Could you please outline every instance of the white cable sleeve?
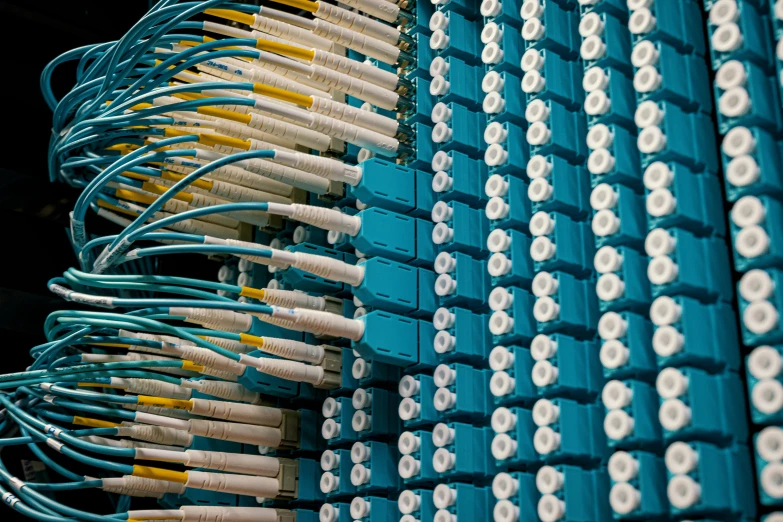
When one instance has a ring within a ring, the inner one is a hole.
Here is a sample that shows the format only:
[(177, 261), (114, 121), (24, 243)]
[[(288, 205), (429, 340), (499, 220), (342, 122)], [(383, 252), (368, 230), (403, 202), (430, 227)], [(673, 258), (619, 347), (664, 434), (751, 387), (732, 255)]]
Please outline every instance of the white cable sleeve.
[(96, 444), (112, 447), (136, 449), (144, 448), (151, 449), (168, 451), (177, 453), (181, 453), (183, 449), (179, 447), (162, 445), (125, 439), (112, 439), (96, 436), (86, 436), (84, 437), (80, 437), (80, 439)]
[(185, 307), (170, 307), (170, 314), (176, 316), (184, 316), (186, 322), (201, 324), (219, 325), (221, 330), (240, 332), (247, 332), (252, 326), (252, 316), (228, 310)]
[(232, 352), (237, 353), (246, 353), (254, 350), (255, 348), (249, 345), (231, 339), (227, 339), (215, 337), (205, 337), (205, 340), (209, 342)]
[(362, 128), (355, 125), (321, 115), (316, 113), (312, 113), (313, 119), (312, 129), (320, 133), (334, 137), (360, 147), (368, 149), (376, 153), (391, 157), (396, 153), (399, 147), (399, 140), (386, 136), (371, 130)]
[(270, 134), (294, 141), (296, 143), (323, 152), (329, 149), (332, 140), (326, 134), (271, 118), (254, 113), (250, 115), (251, 118), (249, 126)]
[(102, 478), (102, 490), (123, 494), (134, 494), (125, 492), (127, 491), (151, 494), (146, 496), (159, 496), (153, 494), (163, 494), (168, 493), (183, 494), (186, 487), (182, 484), (127, 475), (122, 477), (106, 478)]
[(171, 408), (158, 407), (154, 406), (147, 406), (135, 404), (123, 404), (122, 407), (129, 410), (147, 413), (159, 416), (183, 420), (187, 420), (191, 418), (190, 412), (183, 410), (179, 410)]
[(290, 13), (285, 12), (265, 6), (258, 7), (258, 12), (260, 16), (264, 16), (302, 28), (308, 31), (312, 31), (313, 25), (312, 20)]
[(321, 66), (313, 65), (310, 78), (317, 82), (328, 86), (330, 90), (336, 90), (387, 110), (393, 110), (397, 107), (399, 99), (399, 95), (395, 92), (378, 86), (360, 79), (354, 78)]
[(190, 346), (181, 346), (164, 344), (164, 352), (175, 354), (181, 358), (204, 366), (216, 371), (223, 372), (233, 375), (238, 376), (243, 374), (245, 369), (241, 364), (210, 349)]
[(123, 378), (111, 377), (110, 382), (111, 386), (118, 386), (122, 388), (127, 392), (140, 395), (147, 395), (187, 400), (191, 398), (192, 390), (184, 388), (178, 385), (161, 381), (155, 379)]
[(355, 78), (361, 79), (389, 90), (395, 90), (398, 84), (399, 78), (396, 74), (381, 69), (367, 62), (361, 62), (326, 51), (317, 49), (313, 49), (314, 55), (312, 62), (313, 65), (319, 65), (335, 71), (343, 73)]
[(283, 416), (282, 412), (279, 408), (241, 403), (196, 398), (191, 400), (193, 406), (191, 410), (193, 414), (248, 424), (264, 426), (278, 427), (282, 422)]
[(266, 323), (271, 324), (294, 331), (305, 331), (304, 327), (296, 324), (292, 321), (280, 318), (273, 317), (262, 314), (255, 316), (261, 321)]
[(319, 195), (329, 193), (330, 181), (309, 173), (269, 161), (255, 159), (249, 161), (247, 170), (274, 180), (286, 183), (294, 187), (309, 191)]
[(278, 318), (289, 321), (302, 328), (316, 335), (321, 336), (345, 337), (352, 340), (357, 341), (361, 339), (364, 333), (364, 322), (359, 320), (347, 318), (326, 312), (302, 309), (290, 309), (278, 307), (273, 307), (272, 317)]
[(192, 441), (192, 436), (185, 429), (176, 429), (152, 425), (136, 425), (134, 426), (124, 426), (118, 428), (118, 436), (129, 437), (139, 440), (143, 440), (157, 444), (187, 447), (191, 445)]
[(184, 464), (189, 467), (200, 468), (241, 474), (274, 477), (279, 473), (280, 466), (277, 458), (258, 455), (228, 453), (222, 452), (194, 450), (176, 451), (170, 451), (140, 448), (136, 451), (135, 460), (152, 460), (162, 462), (174, 462)]
[(243, 363), (254, 368), (263, 373), (287, 380), (298, 382), (303, 382), (315, 385), (322, 384), (324, 377), (324, 371), (322, 367), (316, 366), (312, 366), (296, 361), (274, 359), (262, 357), (262, 358), (251, 357), (246, 354), (239, 355)]
[(322, 1), (318, 1), (318, 8), (314, 13), (315, 16), (331, 23), (357, 32), (395, 46), (399, 41), (401, 32), (393, 26), (380, 22), (359, 14)]
[(331, 50), (332, 46), (332, 42), (322, 36), (292, 25), (258, 15), (252, 25), (253, 28), (280, 38), (284, 40), (301, 44), (307, 46), (325, 50)]
[(180, 508), (185, 514), (181, 522), (277, 522), (277, 510), (270, 508), (238, 507), (210, 506), (197, 506), (187, 505)]
[(388, 64), (393, 65), (397, 63), (400, 53), (400, 49), (395, 46), (350, 30), (319, 19), (314, 20), (316, 25), (313, 34), (360, 53)]
[[(256, 174), (235, 166), (224, 166), (213, 171), (203, 179), (218, 180), (243, 186), (289, 198), (293, 189), (291, 185), (260, 176)], [(167, 165), (167, 168), (175, 172), (187, 174), (206, 164), (198, 163), (193, 165)]]
[(365, 110), (332, 100), (328, 100), (323, 98), (313, 98), (313, 103), (307, 110), (316, 113), (380, 133), (385, 136), (394, 137), (397, 133), (399, 129), (399, 123), (394, 119), (382, 115), (372, 111)]
[(149, 413), (142, 411), (137, 411), (135, 415), (135, 421), (139, 423), (147, 424), (180, 430), (188, 431), (190, 427), (189, 421), (187, 420), (179, 419), (166, 416)]
[(309, 224), (325, 230), (343, 232), (351, 236), (355, 236), (361, 228), (361, 218), (357, 216), (351, 216), (340, 211), (324, 207), (319, 207), (295, 203), (290, 205), (283, 205), (276, 203), (268, 203), (268, 212), (288, 217), (294, 220)]
[(190, 421), (190, 433), (194, 435), (217, 439), (269, 447), (278, 447), (282, 441), (282, 435), (280, 429), (271, 427), (208, 420), (194, 419)]
[[(217, 60), (208, 60), (197, 65), (198, 70), (208, 73), (218, 79), (230, 81), (235, 81), (257, 83), (286, 90), (302, 95), (329, 98), (333, 97), (328, 92), (312, 87), (263, 68), (253, 68), (247, 67), (243, 70), (236, 69), (237, 72), (241, 72), (245, 74), (237, 74), (229, 70), (235, 70), (233, 65)], [(214, 97), (224, 93), (214, 89), (209, 89), (203, 93)], [(239, 91), (230, 97), (245, 98), (249, 96), (248, 91)]]
[(277, 150), (275, 153), (274, 161), (292, 168), (304, 171), (320, 177), (335, 181), (348, 183), (353, 186), (357, 185), (361, 178), (362, 172), (360, 167), (351, 165), (326, 157), (309, 154)]
[(192, 388), (204, 394), (227, 400), (251, 403), (255, 403), (261, 400), (261, 395), (246, 388), (242, 384), (210, 380), (187, 380), (183, 382), (183, 387)]
[(238, 382), (238, 377), (234, 374), (213, 369), (208, 367), (204, 367), (200, 372), (201, 375), (214, 377), (218, 379), (234, 382)]
[(324, 355), (324, 348), (319, 345), (313, 345), (298, 341), (280, 338), (268, 337), (263, 337), (264, 341), (260, 350), (266, 353), (287, 359), (315, 364), (319, 364), (323, 361)]
[[(291, 266), (305, 271), (326, 279), (347, 283), (353, 286), (358, 286), (364, 280), (364, 269), (362, 266), (352, 265), (340, 260), (319, 255), (301, 252), (273, 251), (273, 258), (277, 257), (283, 261), (290, 262)], [(327, 314), (326, 315), (332, 316), (335, 314)]]
[(348, 6), (356, 9), (390, 23), (396, 22), (399, 15), (400, 9), (396, 4), (382, 0), (343, 0), (342, 3)]
[(304, 308), (324, 311), (326, 306), (325, 297), (313, 296), (300, 291), (296, 291), (276, 289), (264, 289), (264, 299), (261, 301), (270, 305), (275, 305), (290, 308)]
[[(185, 513), (177, 509), (151, 509), (149, 510), (136, 510), (128, 511), (128, 518), (136, 518), (142, 520), (181, 520)], [(147, 480), (153, 480), (152, 478)]]
[[(255, 243), (238, 240), (228, 240), (206, 236), (205, 235), (204, 244), (227, 245), (236, 246), (272, 252), (276, 251), (273, 248)], [(262, 264), (284, 269), (291, 267), (290, 263), (274, 258), (240, 254), (237, 256), (257, 264)]]
[(279, 493), (279, 485), (277, 479), (266, 477), (205, 472), (189, 470), (187, 474), (188, 478), (186, 483), (186, 487), (226, 493), (265, 498), (275, 498)]

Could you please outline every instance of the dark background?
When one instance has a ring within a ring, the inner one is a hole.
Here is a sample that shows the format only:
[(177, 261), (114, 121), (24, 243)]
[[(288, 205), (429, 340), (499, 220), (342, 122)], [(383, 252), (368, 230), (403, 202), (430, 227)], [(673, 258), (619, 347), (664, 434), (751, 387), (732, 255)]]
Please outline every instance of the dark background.
[[(78, 193), (66, 185), (48, 183), (46, 160), (50, 130), (51, 114), (40, 93), (39, 76), (46, 64), (60, 54), (75, 47), (118, 39), (148, 10), (147, 0), (71, 0), (67, 2), (0, 1), (0, 42), (5, 50), (3, 58), (2, 105), (3, 123), (0, 127), (0, 139), (3, 154), (0, 163), (0, 223), (3, 237), (0, 276), (0, 335), (3, 355), (0, 373), (19, 371), (29, 364), (28, 349), (45, 341), (42, 331), (43, 322), (50, 312), (68, 306), (47, 292), (46, 281), (76, 263), (67, 237), (68, 214)], [(41, 475), (35, 457), (24, 447), (15, 446), (2, 449), (0, 458), (13, 474), (29, 481), (61, 481), (56, 474)], [(73, 507), (100, 513), (114, 512), (107, 495), (95, 490), (83, 490), (59, 494), (57, 499)], [(59, 100), (73, 86), (75, 66), (67, 64), (58, 68), (53, 79), (54, 93)], [(0, 520), (7, 522), (26, 519), (4, 506), (0, 508)], [(87, 224), (94, 231), (103, 230), (98, 220), (94, 219)]]

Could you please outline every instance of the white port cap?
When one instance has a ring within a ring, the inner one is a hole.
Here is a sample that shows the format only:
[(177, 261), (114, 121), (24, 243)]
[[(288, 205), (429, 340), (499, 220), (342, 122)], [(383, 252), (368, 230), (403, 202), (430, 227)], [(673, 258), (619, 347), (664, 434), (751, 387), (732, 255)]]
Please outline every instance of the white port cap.
[(433, 429), (432, 438), (433, 443), (436, 447), (440, 448), (450, 445), (454, 440), (455, 434), (455, 430), (451, 428), (445, 423), (437, 423)]
[(516, 416), (510, 409), (503, 407), (498, 407), (493, 413), (491, 417), (491, 427), (495, 433), (507, 433), (515, 428), (517, 420)]
[(616, 162), (615, 157), (606, 149), (600, 148), (592, 151), (588, 158), (587, 166), (590, 173), (594, 175), (602, 175), (610, 173), (614, 169)]
[(760, 483), (763, 490), (771, 497), (777, 499), (783, 498), (783, 463), (777, 462), (766, 464), (766, 466), (762, 469), (760, 476)]
[(484, 64), (492, 65), (499, 63), (503, 60), (504, 53), (498, 42), (488, 42), (485, 46), (481, 53), (481, 59)]
[(735, 236), (735, 248), (739, 254), (746, 258), (755, 258), (764, 255), (769, 251), (770, 239), (765, 230), (757, 225), (742, 228)]
[(521, 61), (521, 69), (525, 72), (536, 70), (537, 71), (541, 69), (544, 65), (544, 59), (540, 52), (536, 49), (528, 49), (523, 55)]
[(415, 377), (408, 375), (404, 375), (400, 380), (398, 386), (398, 391), (400, 395), (404, 398), (408, 398), (413, 396), (419, 393), (420, 387), (420, 383)]
[(487, 203), (485, 209), (485, 214), (488, 219), (492, 221), (501, 220), (508, 216), (510, 209), (510, 205), (504, 201), (501, 197), (492, 197)]
[(737, 21), (739, 18), (739, 9), (736, 0), (720, 0), (711, 6), (709, 13), (709, 22), (714, 25), (718, 26), (724, 24)]
[(488, 236), (487, 241), (488, 251), (495, 253), (503, 252), (507, 251), (510, 246), (511, 238), (505, 230), (501, 229), (494, 229)]
[(627, 363), (630, 356), (630, 350), (619, 341), (615, 340), (609, 340), (604, 343), (600, 349), (599, 356), (602, 366), (608, 369), (616, 369), (622, 367)]
[(434, 271), (439, 274), (448, 273), (453, 273), (456, 268), (456, 260), (450, 253), (446, 252), (441, 252), (435, 259), (434, 264), (433, 262)]
[(733, 223), (742, 228), (761, 224), (765, 218), (766, 212), (765, 208), (761, 200), (754, 196), (744, 196), (737, 201), (731, 211), (730, 216)]
[(623, 296), (625, 288), (625, 284), (621, 278), (615, 273), (608, 273), (600, 276), (596, 283), (596, 292), (599, 299), (603, 301), (613, 301)]
[(546, 87), (546, 80), (538, 70), (533, 69), (525, 73), (521, 81), (521, 87), (523, 91), (528, 94), (539, 93)]
[[(500, 41), (503, 34), (502, 28), (496, 22), (487, 22), (481, 32), (480, 36), (482, 43), (486, 44)], [(484, 0), (481, 5), (481, 11), (484, 12), (484, 7), (492, 5), (498, 12), (502, 6), (498, 0)], [(495, 16), (493, 15), (482, 15), (485, 16)]]
[(783, 407), (783, 385), (778, 381), (774, 379), (763, 379), (758, 381), (751, 391), (751, 401), (754, 407), (760, 412), (766, 415), (772, 415), (778, 413)]
[(760, 457), (765, 461), (770, 462), (783, 460), (783, 429), (776, 426), (769, 426), (760, 431), (756, 440), (755, 447)]
[(634, 11), (629, 18), (628, 25), (630, 32), (635, 35), (645, 34), (653, 30), (656, 25), (656, 20), (651, 11), (646, 7), (642, 7)]
[(494, 311), (505, 310), (511, 307), (513, 303), (513, 295), (506, 289), (502, 287), (495, 287), (490, 293), (488, 299), (490, 309)]
[(761, 174), (759, 166), (754, 158), (748, 155), (740, 155), (732, 159), (728, 164), (725, 172), (727, 181), (732, 185), (738, 187), (744, 187), (752, 184), (758, 180)]
[[(450, 38), (443, 29), (435, 29), (430, 38), (430, 48), (434, 50), (442, 50), (448, 47), (450, 42)], [(437, 15), (440, 12), (436, 12)], [(443, 18), (445, 19), (445, 15)]]
[(646, 40), (636, 44), (633, 49), (631, 55), (631, 62), (634, 67), (639, 68), (649, 65), (653, 65), (657, 64), (659, 56), (659, 52), (655, 45), (652, 41)]
[(632, 434), (635, 423), (633, 418), (625, 410), (621, 410), (610, 410), (605, 417), (603, 425), (605, 433), (609, 439), (617, 441), (624, 439)]
[(495, 346), (489, 354), (489, 362), (490, 368), (494, 371), (501, 371), (509, 369), (513, 365), (514, 359), (513, 353), (507, 348), (503, 346)]
[(658, 327), (654, 332), (652, 341), (653, 349), (658, 356), (663, 357), (670, 357), (681, 351), (684, 345), (685, 341), (684, 335), (679, 332), (675, 327), (666, 325)]
[(496, 460), (506, 460), (512, 457), (516, 452), (517, 446), (517, 442), (505, 433), (501, 433), (495, 435), (491, 444), (491, 453)]
[(453, 229), (449, 227), (446, 223), (441, 222), (436, 224), (433, 228), (432, 235), (432, 240), (434, 244), (439, 245), (447, 243), (453, 240), (454, 233)]
[(500, 310), (492, 313), (490, 317), (489, 328), (491, 333), (496, 336), (504, 335), (513, 329), (514, 321), (508, 314), (507, 312)]
[(637, 477), (639, 469), (639, 463), (631, 454), (624, 451), (616, 451), (609, 459), (607, 465), (607, 469), (611, 479), (616, 482), (629, 482)]
[(585, 97), (584, 108), (586, 113), (591, 116), (599, 116), (607, 113), (611, 107), (611, 101), (605, 91), (601, 90), (594, 90)]
[(410, 455), (403, 455), (398, 464), (398, 474), (404, 479), (408, 479), (418, 475), (420, 471), (421, 464), (419, 460), (416, 459)]
[(526, 133), (526, 139), (528, 143), (533, 146), (542, 146), (549, 142), (551, 138), (551, 132), (546, 123), (538, 121), (530, 125)]
[(667, 230), (659, 228), (649, 232), (645, 240), (645, 252), (648, 256), (653, 257), (670, 254), (673, 252), (676, 245), (676, 240)]
[(742, 62), (735, 60), (730, 60), (721, 65), (721, 66), (716, 73), (715, 82), (718, 87), (723, 90), (729, 90), (736, 87), (740, 87), (745, 85), (747, 78), (747, 73)]
[(515, 379), (510, 376), (506, 371), (495, 371), (490, 380), (490, 391), (494, 397), (503, 397), (514, 392), (515, 384)]
[(542, 360), (535, 363), (532, 369), (531, 374), (533, 384), (538, 387), (544, 387), (557, 383), (559, 371), (549, 360)]
[(558, 279), (554, 278), (549, 272), (543, 271), (535, 275), (532, 281), (532, 292), (537, 297), (543, 297), (555, 294), (559, 285)]
[(530, 249), (530, 254), (532, 259), (537, 262), (542, 262), (546, 261), (554, 256), (556, 251), (556, 246), (548, 237), (542, 236), (540, 237), (536, 237), (531, 244)]
[(539, 500), (537, 507), (537, 513), (542, 522), (555, 522), (562, 519), (565, 515), (566, 506), (565, 502), (553, 495), (544, 495)]
[(483, 101), (482, 108), (484, 113), (491, 114), (498, 114), (502, 112), (505, 108), (505, 101), (502, 95), (498, 92), (494, 92), (487, 93)]
[(519, 518), (520, 509), (509, 500), (501, 500), (496, 503), (493, 509), (493, 518), (494, 522), (518, 522)]
[(763, 300), (750, 303), (745, 309), (742, 317), (743, 323), (748, 330), (755, 334), (760, 335), (766, 334), (778, 326), (779, 320), (779, 312), (769, 301)]
[(533, 309), (533, 314), (536, 321), (543, 323), (555, 320), (559, 317), (560, 305), (551, 297), (545, 296), (536, 300)]
[(655, 326), (662, 326), (674, 324), (679, 321), (681, 314), (681, 307), (674, 299), (668, 296), (660, 296), (653, 301), (650, 310), (650, 318)]
[(338, 467), (340, 460), (340, 458), (338, 454), (331, 450), (327, 450), (323, 452), (320, 458), (320, 466), (323, 471), (329, 471), (334, 469)]
[(527, 194), (529, 199), (534, 202), (543, 202), (549, 200), (552, 196), (554, 190), (551, 184), (547, 180), (546, 178), (535, 178), (530, 183), (528, 187)]
[(666, 399), (661, 405), (659, 411), (659, 421), (664, 428), (669, 431), (677, 431), (685, 427), (690, 423), (691, 417), (691, 409), (679, 399), (674, 398), (672, 399)]
[(645, 65), (637, 70), (634, 75), (633, 84), (635, 90), (640, 93), (648, 93), (656, 91), (660, 86), (662, 82), (662, 76), (654, 65)]
[(322, 405), (322, 413), (324, 417), (329, 418), (339, 415), (341, 408), (341, 403), (331, 397), (327, 397)]
[(604, 90), (608, 86), (609, 78), (606, 72), (601, 67), (593, 66), (586, 71), (583, 78), (582, 86), (585, 91), (589, 93), (598, 90)]
[(508, 153), (501, 144), (497, 143), (493, 144), (490, 144), (485, 152), (484, 159), (485, 163), (489, 166), (498, 166), (502, 165), (506, 163), (508, 157)]
[(351, 501), (349, 510), (353, 519), (356, 520), (363, 518), (370, 513), (370, 506), (369, 502), (364, 499), (360, 497), (356, 497)]
[(613, 511), (620, 515), (628, 515), (638, 508), (641, 503), (641, 492), (628, 483), (616, 483), (611, 487), (609, 498), (610, 505)]
[(666, 163), (659, 161), (657, 161), (650, 164), (645, 170), (643, 176), (643, 181), (646, 188), (651, 191), (657, 189), (669, 187), (674, 178), (674, 174)]
[(557, 353), (557, 343), (551, 338), (545, 334), (538, 334), (532, 339), (530, 347), (530, 353), (532, 358), (537, 361), (543, 361), (551, 358)]
[(602, 391), (601, 397), (603, 405), (608, 409), (619, 409), (624, 408), (630, 404), (632, 400), (633, 394), (632, 390), (623, 382), (619, 380), (610, 380), (604, 387)]
[(756, 145), (756, 141), (751, 131), (746, 127), (739, 126), (731, 129), (726, 134), (721, 145), (722, 151), (728, 156), (732, 158), (739, 156), (751, 154), (755, 151)]
[(353, 392), (352, 399), (352, 407), (355, 409), (363, 409), (369, 407), (372, 403), (372, 395), (362, 388), (358, 388)]
[(540, 99), (536, 99), (529, 102), (525, 111), (525, 119), (530, 123), (541, 121), (545, 121), (549, 118), (550, 110), (546, 103)]
[(438, 509), (446, 509), (451, 506), (456, 502), (456, 490), (450, 487), (446, 484), (438, 484), (433, 491), (433, 502)]
[(713, 33), (710, 42), (712, 48), (716, 51), (723, 53), (728, 53), (737, 50), (742, 46), (744, 40), (740, 27), (735, 23), (731, 22), (718, 26)]
[(432, 77), (433, 78), (430, 84), (430, 88), (429, 88), (431, 96), (442, 96), (448, 94), (450, 91), (450, 82), (446, 80), (444, 76), (437, 75)]
[(540, 468), (536, 474), (536, 487), (540, 494), (553, 494), (558, 491), (563, 487), (564, 477), (563, 473), (551, 466), (546, 465)]
[(601, 210), (614, 208), (618, 200), (618, 195), (610, 184), (601, 183), (592, 190), (590, 198), (590, 206), (595, 210)]
[(531, 218), (529, 226), (530, 232), (534, 237), (549, 235), (554, 229), (555, 223), (554, 219), (546, 212), (540, 211), (534, 214)]
[(492, 492), (496, 499), (501, 500), (506, 500), (514, 496), (518, 491), (519, 485), (519, 481), (509, 474), (502, 471), (495, 476), (492, 482)]
[(336, 522), (338, 515), (337, 511), (332, 504), (323, 504), (319, 510), (319, 522)]
[(593, 217), (591, 225), (594, 234), (601, 237), (605, 237), (616, 233), (620, 227), (620, 220), (610, 209), (605, 209), (597, 212)]
[(406, 431), (401, 434), (398, 440), (398, 449), (402, 455), (410, 455), (418, 451), (420, 447), (421, 442), (420, 437), (416, 436), (411, 432)]
[(540, 399), (533, 405), (532, 412), (533, 421), (538, 427), (547, 426), (556, 423), (559, 417), (559, 407), (558, 407), (548, 399)]
[(772, 379), (777, 378), (783, 368), (783, 358), (778, 350), (770, 346), (759, 346), (752, 351), (747, 360), (747, 367), (751, 375), (757, 379)]
[(701, 497), (701, 486), (693, 479), (689, 476), (685, 475), (676, 475), (671, 478), (667, 487), (667, 496), (671, 504), (678, 509), (686, 509), (697, 503)]
[(746, 115), (751, 107), (752, 103), (748, 92), (744, 87), (734, 87), (724, 92), (720, 97), (718, 101), (718, 108), (720, 113), (725, 116), (731, 118), (737, 118)]
[(648, 264), (647, 275), (650, 282), (656, 285), (663, 285), (671, 283), (677, 279), (679, 268), (677, 264), (668, 256), (664, 255), (652, 258)]
[(488, 71), (482, 80), (482, 90), (484, 93), (497, 92), (501, 91), (504, 86), (504, 78), (496, 71)]
[(598, 326), (598, 333), (602, 340), (614, 340), (619, 339), (625, 336), (627, 329), (627, 321), (619, 314), (615, 312), (607, 312), (599, 319)]
[(485, 183), (484, 190), (486, 195), (491, 198), (505, 196), (508, 192), (509, 184), (501, 174), (492, 174)]
[(434, 154), (431, 164), (433, 171), (446, 171), (450, 169), (453, 163), (453, 159), (444, 151), (439, 151)]
[(608, 126), (602, 123), (599, 123), (590, 128), (586, 137), (586, 141), (588, 148), (592, 149), (607, 148), (612, 145), (614, 136), (612, 132)]
[(528, 20), (535, 17), (540, 17), (543, 13), (543, 6), (539, 2), (539, 0), (524, 0), (520, 10), (520, 14), (522, 19), (527, 21)]
[(600, 59), (606, 55), (606, 45), (599, 34), (594, 34), (584, 38), (580, 47), (580, 55), (583, 60), (588, 61), (594, 61)]
[(401, 513), (405, 515), (411, 514), (419, 510), (421, 505), (421, 497), (410, 490), (406, 490), (402, 492), (398, 498), (398, 507)]
[(537, 154), (537, 155), (532, 156), (528, 162), (526, 169), (527, 176), (532, 179), (535, 179), (548, 177), (552, 169), (552, 165), (545, 156)]
[(656, 390), (661, 398), (668, 399), (679, 397), (687, 393), (688, 387), (688, 380), (681, 370), (671, 367), (662, 370), (658, 375), (656, 379)]
[(487, 265), (488, 273), (493, 277), (500, 277), (507, 274), (511, 269), (511, 260), (504, 254), (499, 252), (491, 255)]
[(434, 371), (433, 376), (434, 383), (439, 387), (444, 387), (449, 386), (455, 382), (456, 376), (456, 371), (445, 364), (439, 364)]
[(418, 418), (420, 414), (421, 406), (414, 399), (407, 397), (408, 398), (403, 398), (398, 407), (398, 417), (404, 421), (407, 421)]
[(452, 139), (453, 132), (447, 123), (442, 121), (434, 125), (431, 134), (431, 138), (433, 142), (438, 144), (447, 142)]
[(666, 449), (664, 462), (668, 471), (673, 474), (688, 474), (697, 467), (699, 458), (698, 453), (690, 446), (684, 442), (674, 442)]
[(548, 426), (546, 426), (537, 428), (533, 440), (534, 448), (538, 454), (543, 455), (549, 454), (555, 451), (560, 447), (561, 435)]
[(544, 37), (546, 30), (542, 21), (538, 18), (531, 18), (526, 20), (521, 31), (522, 38), (529, 41), (536, 41)]
[(431, 118), (433, 123), (448, 122), (451, 120), (452, 114), (452, 110), (446, 104), (442, 102), (437, 102), (434, 106), (431, 112)]
[(661, 129), (656, 126), (650, 126), (642, 129), (637, 138), (637, 147), (639, 151), (645, 154), (653, 154), (662, 151), (666, 145), (666, 137)]
[(452, 393), (446, 388), (439, 388), (436, 392), (434, 396), (434, 406), (437, 411), (442, 412), (446, 411), (454, 407), (456, 403), (456, 394)]
[(593, 11), (583, 15), (580, 21), (578, 28), (580, 36), (586, 38), (592, 35), (599, 35), (603, 33), (604, 23), (599, 14)]

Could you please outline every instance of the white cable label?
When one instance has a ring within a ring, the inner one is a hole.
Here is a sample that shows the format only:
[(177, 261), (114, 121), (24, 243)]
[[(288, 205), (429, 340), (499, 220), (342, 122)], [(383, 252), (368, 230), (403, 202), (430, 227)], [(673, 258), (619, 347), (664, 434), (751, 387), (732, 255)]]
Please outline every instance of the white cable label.
[(7, 492), (2, 495), (2, 499), (4, 503), (5, 503), (12, 508), (20, 501), (15, 495), (9, 492)]
[[(52, 436), (58, 439), (63, 430), (56, 427), (50, 424), (47, 424), (44, 428), (45, 433)], [(46, 396), (48, 397), (53, 397), (51, 396)], [(44, 398), (46, 401), (46, 397)]]

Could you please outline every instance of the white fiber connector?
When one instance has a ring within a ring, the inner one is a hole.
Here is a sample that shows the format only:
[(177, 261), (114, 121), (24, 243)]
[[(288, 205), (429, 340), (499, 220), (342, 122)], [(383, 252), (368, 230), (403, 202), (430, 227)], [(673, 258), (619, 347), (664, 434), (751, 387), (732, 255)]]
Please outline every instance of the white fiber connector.
[(206, 326), (213, 326), (223, 330), (230, 331), (245, 332), (249, 331), (252, 326), (252, 316), (227, 310), (185, 307), (171, 307), (169, 313), (174, 316), (180, 316), (184, 317), (186, 322), (196, 323)]
[(268, 211), (273, 214), (282, 215), (301, 222), (313, 225), (322, 229), (341, 232), (354, 236), (358, 233), (361, 227), (361, 218), (358, 216), (352, 216), (329, 208), (298, 204), (284, 205), (273, 203), (268, 203)]

